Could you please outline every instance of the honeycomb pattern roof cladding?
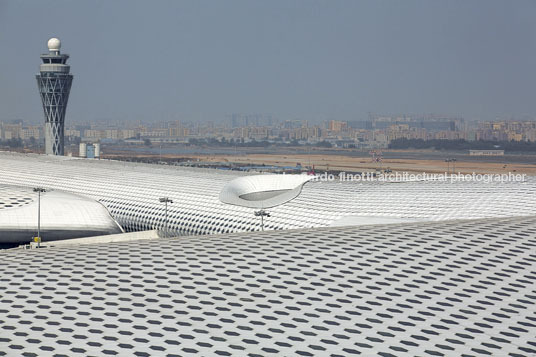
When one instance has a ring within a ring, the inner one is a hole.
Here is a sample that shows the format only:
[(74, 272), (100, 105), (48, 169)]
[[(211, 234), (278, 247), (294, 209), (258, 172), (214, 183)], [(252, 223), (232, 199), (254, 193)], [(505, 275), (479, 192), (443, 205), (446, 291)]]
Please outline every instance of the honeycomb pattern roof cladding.
[(462, 221), (245, 233), (241, 234), (186, 237), (135, 242), (50, 248), (29, 251), (13, 250), (0, 252), (0, 354), (34, 356), (53, 355), (126, 355), (141, 356), (164, 355), (240, 355), (347, 356), (356, 354), (389, 356), (408, 355), (481, 355), (524, 356), (536, 354), (536, 221), (534, 217)]
[(34, 202), (34, 198), (30, 191), (26, 188), (13, 186), (0, 185), (0, 210), (12, 208), (18, 208)]
[(88, 197), (50, 189), (40, 194), (40, 206), (38, 206), (38, 194), (30, 187), (11, 186), (0, 184), (0, 244), (20, 243), (21, 244), (29, 242), (38, 232), (38, 207), (40, 207), (40, 231), (43, 241), (47, 240), (68, 239), (78, 237), (106, 234), (121, 233), (121, 228), (103, 205)]
[[(164, 206), (158, 202), (158, 197), (169, 197), (175, 202), (168, 207), (169, 228), (176, 233), (196, 234), (222, 233), (260, 230), (260, 220), (253, 215), (253, 209), (228, 205), (220, 202), (218, 196), (225, 184), (244, 173), (219, 170), (185, 168), (101, 160), (83, 160), (74, 158), (0, 153), (0, 182), (20, 185), (41, 186), (86, 195), (104, 204), (116, 220), (128, 231), (163, 229), (165, 220)], [(267, 229), (286, 229), (328, 226), (346, 216), (362, 217), (366, 223), (366, 217), (398, 218), (410, 221), (435, 221), (451, 219), (472, 219), (536, 214), (536, 178), (530, 176), (526, 182), (485, 183), (481, 182), (458, 182), (452, 183), (435, 181), (398, 183), (320, 182), (307, 183), (298, 198), (282, 206), (270, 209), (271, 217), (264, 222)]]

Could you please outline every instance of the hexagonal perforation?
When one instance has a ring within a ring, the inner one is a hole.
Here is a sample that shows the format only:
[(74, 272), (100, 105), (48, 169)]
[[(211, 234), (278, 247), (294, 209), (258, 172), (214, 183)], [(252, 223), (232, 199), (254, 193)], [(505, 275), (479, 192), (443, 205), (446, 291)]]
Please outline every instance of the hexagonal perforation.
[(525, 355), (536, 352), (535, 325), (535, 246), (536, 218), (512, 219), (299, 230), (154, 240), (25, 251), (2, 251), (0, 297), (1, 329), (0, 350), (14, 354), (117, 355), (153, 355), (157, 354), (196, 355), (347, 355), (362, 353), (386, 355), (419, 354), (445, 355), (474, 354)]

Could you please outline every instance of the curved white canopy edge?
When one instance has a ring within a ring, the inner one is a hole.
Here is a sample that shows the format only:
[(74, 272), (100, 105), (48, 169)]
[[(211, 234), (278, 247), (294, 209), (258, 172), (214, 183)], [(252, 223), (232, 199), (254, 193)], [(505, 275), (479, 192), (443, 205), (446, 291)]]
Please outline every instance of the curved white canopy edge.
[(305, 175), (286, 175), (272, 174), (270, 175), (259, 175), (240, 177), (233, 180), (226, 184), (220, 193), (219, 198), (221, 202), (244, 207), (255, 208), (269, 208), (277, 206), (290, 201), (298, 196), (301, 192), (303, 185), (315, 176)]

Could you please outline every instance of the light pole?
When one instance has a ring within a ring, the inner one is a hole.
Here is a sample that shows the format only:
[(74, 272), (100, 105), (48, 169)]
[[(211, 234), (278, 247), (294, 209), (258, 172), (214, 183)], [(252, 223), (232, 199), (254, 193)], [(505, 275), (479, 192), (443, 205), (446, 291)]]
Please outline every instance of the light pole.
[(447, 173), (450, 173), (450, 162), (453, 160), (449, 158), (444, 161), (447, 162)]
[(46, 192), (46, 189), (37, 187), (32, 189), (34, 190), (33, 191), (38, 193), (38, 229), (37, 238), (38, 248), (40, 248), (41, 237), (40, 234), (40, 194)]
[(165, 203), (165, 237), (167, 237), (168, 229), (168, 203), (173, 203), (173, 201), (167, 197), (161, 197), (163, 198), (159, 198), (159, 200), (161, 203)]
[(260, 216), (261, 218), (261, 228), (263, 232), (264, 230), (264, 216), (269, 217), (270, 217), (270, 214), (266, 211), (264, 209), (260, 209), (262, 210), (256, 211), (254, 213), (255, 216)]
[(451, 160), (453, 164), (453, 176), (455, 173), (455, 162), (458, 161), (454, 158), (451, 159)]

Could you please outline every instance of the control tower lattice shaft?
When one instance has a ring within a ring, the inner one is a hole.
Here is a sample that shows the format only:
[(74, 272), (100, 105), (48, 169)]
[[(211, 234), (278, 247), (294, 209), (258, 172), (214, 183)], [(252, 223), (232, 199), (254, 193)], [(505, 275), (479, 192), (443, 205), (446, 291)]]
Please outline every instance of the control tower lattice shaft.
[(48, 44), (49, 46), (49, 54), (44, 54), (40, 56), (43, 62), (40, 66), (40, 72), (36, 77), (45, 116), (45, 153), (51, 155), (64, 155), (64, 125), (66, 109), (73, 77), (70, 73), (70, 66), (66, 64), (69, 55), (61, 54), (59, 50), (60, 46), (59, 40), (55, 39), (51, 39)]

